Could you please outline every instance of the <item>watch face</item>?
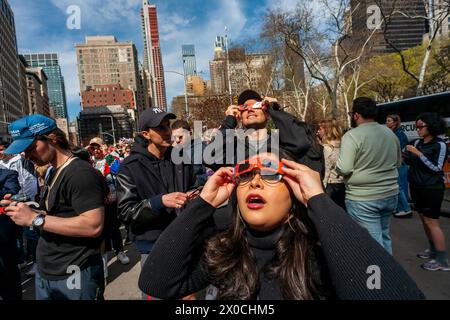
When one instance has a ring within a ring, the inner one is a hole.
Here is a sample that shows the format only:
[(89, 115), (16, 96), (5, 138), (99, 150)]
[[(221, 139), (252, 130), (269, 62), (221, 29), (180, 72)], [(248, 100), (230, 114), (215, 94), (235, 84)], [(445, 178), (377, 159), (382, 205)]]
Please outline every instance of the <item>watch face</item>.
[(33, 224), (35, 227), (39, 227), (43, 225), (44, 221), (44, 217), (40, 216), (37, 216), (33, 222)]

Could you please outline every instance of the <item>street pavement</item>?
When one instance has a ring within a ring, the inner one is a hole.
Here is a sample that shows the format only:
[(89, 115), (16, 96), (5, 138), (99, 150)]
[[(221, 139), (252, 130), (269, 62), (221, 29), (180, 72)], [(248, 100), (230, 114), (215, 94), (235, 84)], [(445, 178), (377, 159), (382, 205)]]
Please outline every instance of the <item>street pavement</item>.
[[(409, 275), (415, 280), (418, 286), (424, 293), (428, 299), (439, 300), (450, 300), (450, 272), (432, 272), (421, 269), (419, 265), (425, 261), (416, 257), (417, 253), (427, 248), (428, 243), (426, 238), (418, 215), (414, 214), (412, 218), (408, 219), (400, 219), (392, 218), (391, 229), (394, 257), (404, 268)], [(139, 254), (132, 245), (125, 246), (127, 255), (130, 257), (130, 264), (126, 265), (121, 265), (114, 255), (110, 253), (108, 282), (105, 292), (105, 300), (136, 300), (141, 299), (141, 294), (137, 286), (137, 283), (140, 271)], [(446, 236), (447, 246), (450, 250), (450, 201), (444, 201), (442, 210), (445, 215), (440, 218), (441, 225)], [(34, 277), (26, 277), (23, 273), (22, 278), (24, 282), (23, 289), (23, 298), (26, 300), (34, 300)], [(450, 200), (449, 196), (446, 200)]]

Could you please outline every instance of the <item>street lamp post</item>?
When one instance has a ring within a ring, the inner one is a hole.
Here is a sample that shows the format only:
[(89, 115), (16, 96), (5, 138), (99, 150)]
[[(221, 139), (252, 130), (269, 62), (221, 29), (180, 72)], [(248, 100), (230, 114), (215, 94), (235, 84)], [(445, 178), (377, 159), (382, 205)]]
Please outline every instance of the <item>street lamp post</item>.
[(185, 105), (185, 109), (186, 115), (188, 118), (189, 114), (188, 104), (187, 91), (187, 87), (186, 76), (183, 74), (179, 72), (175, 71), (163, 71), (166, 73), (173, 73), (178, 75), (183, 76), (184, 80), (184, 87)]
[(116, 138), (115, 133), (114, 120), (113, 116), (109, 115), (101, 115), (100, 118), (110, 118), (111, 120), (112, 129), (112, 133), (113, 141), (114, 145), (116, 145)]
[(227, 66), (227, 70), (228, 88), (230, 101), (230, 105), (232, 105), (233, 104), (231, 88), (230, 70), (229, 67), (229, 58), (228, 39), (228, 29), (229, 28), (225, 27), (225, 44), (226, 48)]

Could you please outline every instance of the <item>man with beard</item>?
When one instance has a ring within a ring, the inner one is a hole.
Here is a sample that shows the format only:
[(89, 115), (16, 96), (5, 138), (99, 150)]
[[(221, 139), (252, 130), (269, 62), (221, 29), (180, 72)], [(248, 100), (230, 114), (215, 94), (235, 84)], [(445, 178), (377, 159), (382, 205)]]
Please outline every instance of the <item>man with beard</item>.
[(375, 101), (366, 97), (361, 97), (354, 100), (352, 111), (348, 113), (351, 117), (353, 129), (347, 132), (342, 139), (340, 154), (337, 164), (337, 172), (345, 177), (346, 193), (346, 202), (347, 211), (354, 220), (367, 229), (372, 236), (391, 254), (392, 248), (390, 234), (390, 217), (396, 211), (399, 189), (397, 181), (398, 175), (398, 168), (401, 164), (401, 153), (399, 141), (391, 130), (375, 121), (377, 114), (377, 107)]

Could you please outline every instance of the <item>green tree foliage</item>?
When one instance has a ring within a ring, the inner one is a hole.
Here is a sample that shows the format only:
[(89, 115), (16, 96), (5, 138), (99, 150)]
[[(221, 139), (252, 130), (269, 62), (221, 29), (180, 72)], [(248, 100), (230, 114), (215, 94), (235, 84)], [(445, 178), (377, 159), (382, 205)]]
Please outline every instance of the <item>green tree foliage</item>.
[[(369, 81), (361, 90), (361, 95), (371, 96), (380, 102), (392, 101), (398, 99), (412, 97), (416, 95), (416, 89), (417, 83), (403, 71), (400, 56), (396, 53), (372, 56), (365, 62), (361, 71), (361, 75), (362, 81)], [(424, 93), (428, 94), (450, 90), (450, 41), (446, 41), (438, 42), (433, 49), (425, 77), (424, 89)], [(408, 67), (408, 69), (414, 73), (419, 73), (423, 57), (426, 48), (422, 45), (402, 51)]]

